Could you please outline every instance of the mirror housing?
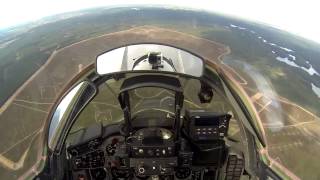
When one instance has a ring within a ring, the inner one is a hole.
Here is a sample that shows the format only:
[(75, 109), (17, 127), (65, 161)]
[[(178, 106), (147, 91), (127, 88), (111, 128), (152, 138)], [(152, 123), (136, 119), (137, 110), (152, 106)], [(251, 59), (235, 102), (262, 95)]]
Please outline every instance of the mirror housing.
[(123, 47), (118, 48), (104, 53), (98, 56), (96, 60), (96, 70), (97, 74), (102, 75), (113, 73), (121, 72), (134, 71), (161, 71), (178, 73), (185, 74), (196, 77), (202, 77), (204, 70), (204, 61), (199, 57), (191, 53), (184, 50), (169, 46), (156, 44), (138, 44), (136, 45), (130, 45)]

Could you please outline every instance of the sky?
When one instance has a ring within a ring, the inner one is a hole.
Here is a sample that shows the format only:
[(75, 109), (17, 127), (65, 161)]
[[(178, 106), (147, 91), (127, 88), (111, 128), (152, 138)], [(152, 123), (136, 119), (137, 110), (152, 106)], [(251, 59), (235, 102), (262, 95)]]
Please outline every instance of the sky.
[(34, 21), (46, 16), (88, 8), (112, 5), (118, 5), (135, 4), (139, 5), (147, 3), (154, 5), (173, 5), (205, 10), (249, 20), (266, 24), (288, 31), (292, 33), (320, 43), (320, 1), (314, 0), (267, 0), (263, 1), (259, 0), (195, 0), (191, 1), (185, 0), (157, 0), (130, 0), (132, 1), (124, 0), (54, 0), (9, 0), (1, 2), (0, 13), (0, 29), (12, 26), (26, 22)]

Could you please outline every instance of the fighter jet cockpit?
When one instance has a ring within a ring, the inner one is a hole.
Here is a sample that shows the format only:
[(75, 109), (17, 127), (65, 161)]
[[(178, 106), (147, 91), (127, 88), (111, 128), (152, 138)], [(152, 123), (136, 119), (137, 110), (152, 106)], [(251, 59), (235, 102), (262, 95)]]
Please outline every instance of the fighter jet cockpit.
[(320, 6), (302, 1), (287, 2), (215, 1), (98, 1), (18, 1), (13, 0), (2, 3), (0, 17), (0, 180), (28, 179), (43, 180), (283, 180), (319, 180), (320, 140), (320, 39), (315, 8)]
[(48, 144), (53, 156), (60, 154), (51, 160), (54, 164), (51, 170), (55, 172), (56, 177), (75, 180), (92, 179), (106, 180), (127, 179), (191, 180), (227, 179), (225, 180), (249, 179), (256, 176), (255, 172), (259, 161), (254, 155), (255, 138), (261, 138), (258, 130), (254, 128), (248, 119), (248, 113), (241, 110), (241, 105), (216, 71), (208, 66), (203, 58), (185, 50), (175, 47), (157, 44), (137, 44), (119, 48), (106, 52), (97, 56), (95, 66), (87, 69), (83, 75), (79, 78), (70, 92), (65, 95), (52, 113), (48, 136)]

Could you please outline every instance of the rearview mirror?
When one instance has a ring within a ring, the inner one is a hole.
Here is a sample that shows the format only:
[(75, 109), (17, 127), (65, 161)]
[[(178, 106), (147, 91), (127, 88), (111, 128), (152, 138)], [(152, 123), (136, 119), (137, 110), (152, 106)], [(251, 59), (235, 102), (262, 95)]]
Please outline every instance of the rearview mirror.
[(96, 70), (99, 75), (103, 75), (111, 73), (130, 71), (160, 71), (180, 73), (198, 77), (202, 76), (204, 67), (202, 59), (197, 56), (190, 53), (184, 50), (173, 47), (163, 45), (153, 44), (140, 44), (138, 45), (132, 45), (115, 49), (104, 53), (98, 56), (96, 62)]

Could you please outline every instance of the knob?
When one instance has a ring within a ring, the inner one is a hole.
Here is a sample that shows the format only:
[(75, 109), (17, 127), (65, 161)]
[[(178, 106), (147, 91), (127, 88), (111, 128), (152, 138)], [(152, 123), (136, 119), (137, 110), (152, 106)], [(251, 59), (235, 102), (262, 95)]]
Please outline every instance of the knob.
[(139, 166), (138, 169), (138, 173), (140, 174), (144, 174), (145, 172), (145, 168), (143, 166)]

